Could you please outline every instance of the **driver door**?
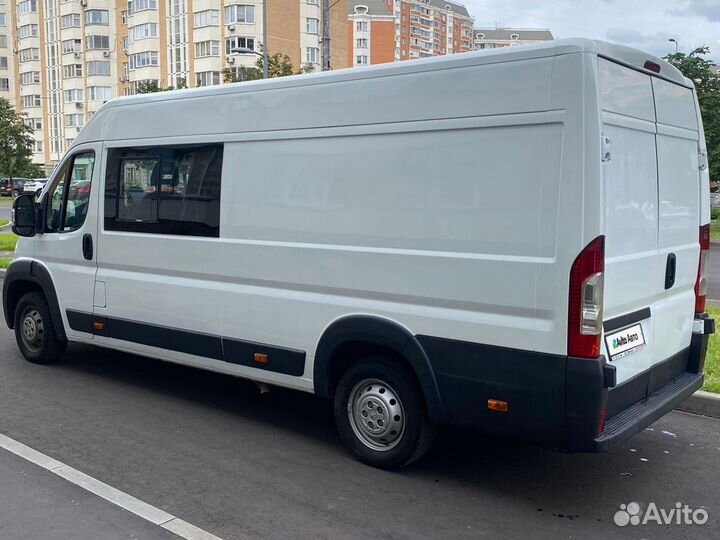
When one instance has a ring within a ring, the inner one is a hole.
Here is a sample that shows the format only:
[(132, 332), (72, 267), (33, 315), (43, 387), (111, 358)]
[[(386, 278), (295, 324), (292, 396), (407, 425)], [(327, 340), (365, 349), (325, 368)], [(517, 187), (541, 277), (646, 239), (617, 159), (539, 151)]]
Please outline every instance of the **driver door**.
[(101, 143), (83, 145), (72, 150), (56, 170), (42, 196), (41, 224), (37, 238), (35, 256), (39, 263), (46, 266), (52, 278), (57, 294), (64, 325), (68, 339), (75, 341), (92, 340), (92, 318), (95, 281), (97, 268), (96, 257), (97, 249), (96, 242), (98, 230), (98, 188), (100, 173)]

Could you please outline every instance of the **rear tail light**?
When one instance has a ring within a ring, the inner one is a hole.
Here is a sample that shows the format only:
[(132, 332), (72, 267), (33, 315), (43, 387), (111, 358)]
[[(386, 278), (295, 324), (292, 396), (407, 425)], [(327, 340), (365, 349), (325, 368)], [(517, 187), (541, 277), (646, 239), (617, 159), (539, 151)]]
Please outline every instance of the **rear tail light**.
[(700, 227), (699, 232), (700, 254), (697, 277), (695, 285), (695, 294), (696, 298), (695, 309), (695, 313), (704, 313), (707, 293), (707, 276), (706, 278), (710, 246), (710, 225), (708, 224)]
[(599, 236), (587, 245), (573, 263), (570, 274), (569, 295), (568, 340), (568, 355), (581, 358), (597, 358), (601, 351), (601, 340), (603, 317), (604, 267), (604, 236)]

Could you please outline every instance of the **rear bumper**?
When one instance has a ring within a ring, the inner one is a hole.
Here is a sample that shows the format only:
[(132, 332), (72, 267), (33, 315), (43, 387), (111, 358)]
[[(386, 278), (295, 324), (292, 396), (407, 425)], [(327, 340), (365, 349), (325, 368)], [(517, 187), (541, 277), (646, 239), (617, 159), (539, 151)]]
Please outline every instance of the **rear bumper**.
[[(615, 367), (602, 356), (595, 360), (543, 354), (425, 336), (416, 336), (427, 356), (437, 383), (440, 414), (433, 417), (434, 421), (474, 428), (493, 434), (520, 438), (571, 452), (603, 452), (627, 440), (669, 412), (703, 385), (702, 371), (709, 335), (714, 332), (714, 321), (704, 317), (693, 335), (689, 347), (620, 385), (615, 386)], [(488, 408), (488, 399), (508, 402), (507, 412), (501, 413)]]
[[(568, 391), (568, 439), (567, 449), (571, 451), (604, 452), (626, 441), (649, 426), (683, 402), (703, 385), (704, 377), (702, 372), (710, 334), (714, 333), (714, 321), (704, 316), (697, 319), (690, 347), (655, 365), (650, 369), (617, 386), (604, 391), (602, 396), (592, 392), (582, 400), (571, 400), (573, 393)], [(568, 370), (568, 387), (579, 382), (573, 373), (573, 369)], [(603, 425), (602, 416), (594, 411), (605, 411), (606, 420)], [(591, 428), (602, 426), (602, 431), (590, 432)], [(575, 425), (570, 421), (573, 417), (578, 420)], [(569, 367), (573, 366), (573, 360), (569, 358)], [(592, 388), (590, 381), (583, 381)]]
[(632, 405), (606, 421), (603, 432), (594, 439), (594, 451), (603, 452), (625, 441), (640, 432), (676, 407), (696, 391), (703, 386), (704, 375), (685, 372), (646, 398)]

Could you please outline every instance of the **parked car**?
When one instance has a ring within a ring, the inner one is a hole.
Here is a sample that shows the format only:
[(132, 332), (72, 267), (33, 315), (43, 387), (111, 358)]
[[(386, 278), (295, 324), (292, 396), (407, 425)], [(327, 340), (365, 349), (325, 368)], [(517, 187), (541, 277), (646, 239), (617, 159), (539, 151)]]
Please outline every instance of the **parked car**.
[[(602, 452), (638, 434), (702, 386), (705, 353), (714, 322), (705, 311), (710, 233), (709, 184), (703, 128), (693, 83), (667, 62), (637, 50), (598, 41), (568, 39), (527, 46), (289, 78), (130, 97), (105, 103), (78, 134), (39, 201), (29, 195), (16, 198), (14, 231), (22, 236), (4, 281), (3, 314), (27, 360), (45, 364), (60, 358), (68, 342), (84, 342), (308, 392), (333, 401), (339, 436), (360, 461), (386, 468), (406, 465), (429, 450), (437, 424), (461, 425), (571, 451)], [(186, 185), (181, 196), (161, 186)], [(142, 197), (127, 188), (142, 184)]]
[(24, 192), (24, 183), (29, 179), (23, 178), (2, 178), (0, 181), (0, 196), (9, 196), (16, 197)]
[(12, 183), (9, 178), (0, 178), (0, 196), (12, 196)]
[(35, 179), (29, 180), (24, 183), (23, 190), (24, 193), (33, 193), (38, 197), (42, 191), (48, 180), (45, 178), (41, 178), (39, 179)]

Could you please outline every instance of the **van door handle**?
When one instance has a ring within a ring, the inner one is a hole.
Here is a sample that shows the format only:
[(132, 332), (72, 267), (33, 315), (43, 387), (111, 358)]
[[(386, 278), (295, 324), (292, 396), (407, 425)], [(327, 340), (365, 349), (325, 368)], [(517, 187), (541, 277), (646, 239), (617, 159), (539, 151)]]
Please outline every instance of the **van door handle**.
[(674, 285), (676, 274), (676, 255), (673, 253), (669, 253), (667, 259), (666, 265), (665, 284), (665, 288), (666, 290), (670, 288)]
[(83, 255), (86, 260), (93, 260), (93, 240), (91, 234), (84, 234), (82, 239), (82, 243)]

